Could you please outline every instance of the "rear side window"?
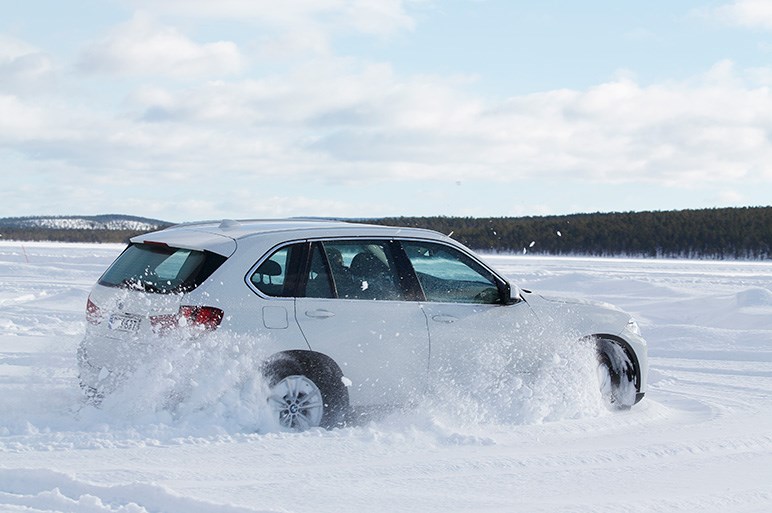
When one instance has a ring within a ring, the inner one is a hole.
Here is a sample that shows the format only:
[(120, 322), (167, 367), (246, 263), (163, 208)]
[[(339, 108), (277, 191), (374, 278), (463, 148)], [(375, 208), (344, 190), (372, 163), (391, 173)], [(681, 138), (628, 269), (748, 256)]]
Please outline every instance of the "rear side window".
[(380, 240), (359, 240), (355, 241), (329, 241), (323, 243), (324, 253), (327, 259), (338, 298), (349, 299), (402, 300), (403, 296), (399, 277), (389, 242)]
[(258, 266), (250, 276), (251, 283), (265, 295), (275, 297), (293, 297), (297, 279), (296, 270), (299, 264), (298, 260), (301, 256), (304, 244), (299, 243), (280, 248), (273, 253)]
[(136, 243), (131, 245), (124, 251), (99, 280), (99, 284), (104, 286), (129, 288), (154, 293), (166, 294), (190, 291), (204, 282), (227, 258), (211, 252), (169, 247), (165, 245)]

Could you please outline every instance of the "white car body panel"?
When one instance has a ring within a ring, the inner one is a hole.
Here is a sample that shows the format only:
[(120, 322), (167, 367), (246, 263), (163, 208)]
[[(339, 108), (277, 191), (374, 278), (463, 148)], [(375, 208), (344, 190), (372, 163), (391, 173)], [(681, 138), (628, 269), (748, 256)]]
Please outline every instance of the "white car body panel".
[(528, 294), (527, 299), (542, 323), (549, 324), (553, 330), (579, 338), (583, 338), (596, 335), (609, 335), (622, 338), (631, 348), (639, 360), (640, 372), (640, 387), (642, 391), (646, 390), (648, 373), (647, 346), (646, 342), (640, 335), (627, 330), (628, 323), (631, 319), (630, 315), (610, 304), (572, 298), (549, 297), (536, 294)]
[(338, 363), (346, 378), (351, 381), (349, 392), (352, 405), (407, 404), (426, 388), (429, 363), (429, 337), (426, 320), (420, 304), (416, 302), (298, 298), (296, 302), (297, 320), (311, 349), (329, 356)]
[[(639, 397), (646, 391), (646, 342), (638, 335), (625, 330), (630, 317), (621, 311), (574, 300), (555, 300), (528, 293), (520, 294), (515, 285), (510, 285), (517, 300), (512, 304), (445, 303), (414, 299), (401, 301), (267, 296), (250, 281), (250, 276), (275, 250), (288, 244), (336, 240), (427, 241), (453, 248), (489, 269), (474, 253), (449, 237), (428, 230), (308, 220), (235, 221), (182, 225), (132, 238), (133, 243), (149, 242), (187, 249), (206, 250), (228, 259), (197, 287), (181, 294), (160, 294), (96, 284), (89, 297), (102, 314), (102, 322), (90, 323), (79, 354), (81, 378), (85, 387), (95, 387), (107, 372), (117, 375), (152, 350), (153, 339), (159, 335), (149, 324), (152, 316), (174, 316), (183, 305), (203, 305), (217, 308), (225, 312), (218, 330), (254, 337), (267, 357), (286, 351), (313, 351), (330, 357), (346, 377), (351, 405), (406, 404), (415, 399), (439, 373), (452, 372), (460, 376), (474, 372), (470, 354), (498, 341), (515, 346), (539, 359), (541, 347), (530, 343), (544, 333), (545, 327), (558, 328), (579, 338), (595, 335), (611, 335), (625, 341), (640, 362)], [(111, 330), (110, 316), (137, 316), (140, 327), (135, 331)], [(501, 274), (491, 271), (501, 283), (506, 283)]]
[(515, 339), (527, 341), (536, 338), (540, 326), (525, 300), (515, 304), (506, 306), (471, 304), (427, 302), (422, 306), (428, 321), (431, 343), (431, 370), (435, 380), (440, 376), (444, 379), (449, 376), (467, 383), (474, 382), (481, 363), (479, 359), (495, 352), (494, 347), (511, 342)]

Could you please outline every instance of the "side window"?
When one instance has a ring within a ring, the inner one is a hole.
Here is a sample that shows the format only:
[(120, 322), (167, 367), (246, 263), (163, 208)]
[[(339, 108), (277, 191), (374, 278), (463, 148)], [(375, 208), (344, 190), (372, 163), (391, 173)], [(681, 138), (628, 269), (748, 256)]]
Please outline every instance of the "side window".
[(335, 297), (331, 281), (328, 265), (320, 243), (313, 243), (311, 251), (309, 270), (306, 283), (305, 293), (305, 297), (316, 298), (331, 298)]
[(458, 303), (495, 304), (501, 301), (499, 290), (496, 282), (491, 273), (468, 256), (454, 248), (435, 243), (404, 241), (402, 245), (415, 271), (427, 301), (437, 302)]
[(268, 296), (281, 297), (292, 297), (294, 282), (291, 270), (293, 267), (293, 263), (302, 249), (302, 244), (294, 244), (294, 245), (282, 247), (272, 254), (269, 258), (264, 260), (253, 273), (250, 277), (251, 283), (262, 292)]
[(400, 291), (399, 282), (390, 247), (387, 241), (328, 241), (323, 244), (325, 254), (327, 258), (338, 298), (349, 299), (399, 300), (403, 297)]

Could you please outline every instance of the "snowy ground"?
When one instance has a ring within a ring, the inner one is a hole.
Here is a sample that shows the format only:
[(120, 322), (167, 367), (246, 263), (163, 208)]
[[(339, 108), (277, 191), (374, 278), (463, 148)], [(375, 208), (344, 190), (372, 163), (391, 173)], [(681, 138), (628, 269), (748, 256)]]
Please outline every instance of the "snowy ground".
[[(488, 260), (522, 286), (541, 292), (591, 298), (616, 304), (637, 316), (651, 349), (650, 387), (646, 399), (629, 412), (613, 413), (592, 408), (579, 412), (554, 400), (548, 403), (553, 415), (521, 415), (511, 422), (479, 415), (476, 405), (436, 403), (345, 429), (294, 434), (244, 431), (243, 406), (225, 391), (196, 411), (174, 416), (142, 400), (154, 385), (141, 386), (121, 405), (102, 410), (80, 406), (75, 371), (75, 348), (84, 329), (84, 306), (90, 286), (120, 250), (121, 246), (0, 242), (0, 512), (168, 512), (191, 513), (277, 511), (306, 512), (618, 512), (772, 512), (772, 263), (666, 261), (491, 256)], [(585, 385), (587, 397), (598, 392)]]

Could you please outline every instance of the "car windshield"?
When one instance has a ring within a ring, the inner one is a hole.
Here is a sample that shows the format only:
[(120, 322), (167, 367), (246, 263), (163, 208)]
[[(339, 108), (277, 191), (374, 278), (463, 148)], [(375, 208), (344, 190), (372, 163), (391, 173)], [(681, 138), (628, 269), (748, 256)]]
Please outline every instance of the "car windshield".
[(139, 243), (130, 245), (111, 266), (100, 279), (99, 284), (104, 286), (128, 288), (153, 293), (167, 294), (192, 290), (207, 279), (227, 258), (210, 252), (170, 247), (165, 245)]

